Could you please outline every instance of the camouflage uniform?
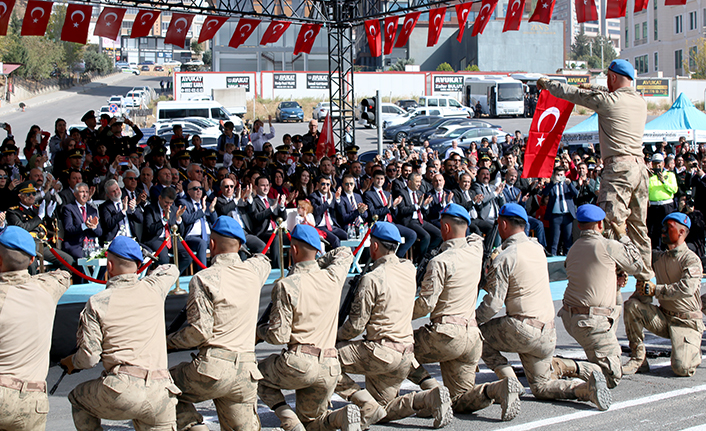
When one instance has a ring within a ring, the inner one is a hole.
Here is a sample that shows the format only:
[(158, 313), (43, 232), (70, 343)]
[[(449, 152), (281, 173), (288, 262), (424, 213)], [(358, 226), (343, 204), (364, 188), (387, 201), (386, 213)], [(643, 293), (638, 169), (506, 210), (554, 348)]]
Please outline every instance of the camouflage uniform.
[(643, 271), (643, 262), (638, 250), (628, 237), (624, 236), (618, 241), (604, 238), (599, 232), (591, 229), (581, 231), (581, 236), (574, 244), (568, 254), (565, 263), (568, 280), (568, 285), (564, 295), (563, 306), (558, 313), (567, 331), (583, 348), (589, 361), (570, 361), (568, 365), (571, 369), (564, 377), (579, 377), (587, 382), (592, 371), (600, 371), (605, 375), (608, 387), (613, 388), (618, 385), (622, 376), (620, 357), (621, 351), (616, 334), (621, 308), (616, 299), (617, 285), (616, 268), (633, 275)]
[(105, 289), (90, 298), (81, 314), (77, 336), (78, 351), (73, 355), (73, 365), (79, 369), (93, 368), (101, 359), (105, 370), (100, 378), (79, 384), (69, 395), (75, 428), (80, 431), (100, 430), (101, 418), (116, 420), (132, 420), (136, 431), (150, 430), (167, 431), (176, 430), (176, 406), (179, 389), (173, 384), (167, 368), (164, 308), (165, 298), (178, 276), (178, 271), (174, 265), (159, 266), (150, 276), (138, 281), (138, 274), (126, 274), (112, 277), (108, 282)]
[(49, 355), (56, 305), (60, 298), (70, 285), (70, 277), (67, 272), (59, 271), (34, 276), (30, 276), (27, 270), (0, 273), (0, 429), (9, 431), (32, 430), (45, 430), (49, 403), (46, 392), (46, 377), (49, 364)]
[(180, 431), (204, 421), (202, 415), (197, 412), (193, 404), (207, 400), (214, 400), (220, 424), (227, 429), (258, 430), (260, 426), (257, 414), (257, 382), (260, 378), (254, 349), (257, 315), (261, 289), (270, 273), (271, 268), (268, 258), (258, 253), (243, 263), (237, 253), (215, 255), (211, 267), (201, 271), (190, 280), (187, 306), (188, 326), (168, 337), (169, 348), (187, 349), (199, 347), (199, 354), (193, 361), (182, 363), (170, 369), (171, 376), (182, 392), (177, 407), (177, 423)]
[(657, 282), (654, 296), (659, 300), (659, 307), (651, 304), (652, 298), (635, 294), (625, 302), (624, 323), (631, 350), (631, 361), (637, 361), (646, 364), (643, 328), (658, 336), (670, 339), (672, 345), (671, 360), (672, 370), (679, 376), (692, 376), (701, 361), (701, 342), (704, 326), (701, 314), (702, 303), (699, 295), (701, 286), (702, 266), (700, 258), (683, 243), (670, 251), (653, 251), (653, 265)]
[[(271, 344), (288, 344), (288, 349), (279, 354), (274, 354), (260, 362), (259, 367), (263, 377), (258, 386), (258, 394), (261, 400), (272, 409), (282, 421), (282, 426), (286, 431), (305, 425), (307, 430), (326, 430), (335, 429), (339, 426), (337, 412), (328, 411), (328, 404), (340, 374), (340, 368), (335, 347), (337, 318), (342, 288), (353, 258), (350, 248), (340, 247), (328, 253), (316, 261), (306, 261), (295, 264), (287, 277), (276, 282), (272, 291), (272, 306), (268, 327), (258, 327), (258, 336)], [(291, 415), (291, 409), (286, 403), (282, 390), (296, 390), (296, 418)]]

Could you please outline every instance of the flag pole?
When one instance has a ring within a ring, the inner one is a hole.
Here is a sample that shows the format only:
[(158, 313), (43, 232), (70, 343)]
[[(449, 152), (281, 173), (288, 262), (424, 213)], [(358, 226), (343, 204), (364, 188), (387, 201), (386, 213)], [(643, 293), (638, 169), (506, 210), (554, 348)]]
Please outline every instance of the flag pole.
[(378, 155), (382, 158), (383, 152), (383, 134), (381, 114), (382, 114), (381, 103), (380, 91), (376, 89), (376, 96), (375, 105), (376, 111), (375, 115), (377, 130), (377, 147)]

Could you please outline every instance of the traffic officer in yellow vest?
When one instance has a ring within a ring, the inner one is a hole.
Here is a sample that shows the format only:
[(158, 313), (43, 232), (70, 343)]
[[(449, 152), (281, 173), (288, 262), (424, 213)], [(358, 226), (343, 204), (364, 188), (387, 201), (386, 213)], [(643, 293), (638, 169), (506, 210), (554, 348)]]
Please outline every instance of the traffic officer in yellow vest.
[(61, 365), (71, 374), (76, 370), (93, 368), (101, 359), (105, 370), (100, 378), (79, 384), (69, 394), (75, 428), (80, 431), (101, 430), (101, 418), (116, 420), (132, 420), (136, 430), (172, 431), (176, 426), (176, 406), (179, 390), (173, 383), (167, 368), (164, 307), (165, 298), (178, 277), (178, 271), (174, 265), (161, 265), (150, 275), (139, 281), (136, 271), (143, 258), (139, 245), (131, 238), (119, 235), (110, 244), (107, 255), (107, 270), (109, 278), (106, 289), (92, 296), (81, 313), (77, 335), (78, 352), (61, 360)]
[(15, 226), (8, 226), (0, 235), (0, 430), (44, 430), (49, 409), (45, 380), (49, 365), (49, 355), (55, 311), (58, 300), (69, 287), (71, 278), (66, 271), (58, 271), (32, 276), (28, 272), (29, 267), (35, 259), (36, 253), (34, 240), (26, 230)]
[[(676, 212), (668, 215), (663, 222), (662, 242), (667, 245), (668, 251), (653, 251), (653, 263), (657, 284), (650, 282), (637, 282), (635, 294), (625, 302), (624, 323), (631, 350), (630, 359), (623, 367), (623, 375), (649, 371), (649, 367), (646, 357), (643, 329), (646, 329), (658, 336), (670, 339), (672, 344), (671, 361), (672, 371), (679, 376), (692, 376), (701, 362), (701, 341), (704, 328), (701, 313), (702, 306), (700, 292), (702, 273), (702, 265), (698, 256), (687, 247), (685, 240), (691, 226), (689, 216)], [(651, 304), (654, 296), (659, 300), (659, 306)]]
[(260, 426), (257, 410), (257, 382), (261, 377), (257, 367), (255, 348), (256, 323), (261, 289), (270, 273), (271, 267), (268, 258), (258, 253), (243, 263), (237, 253), (246, 240), (245, 233), (236, 220), (228, 216), (220, 216), (211, 229), (209, 248), (213, 258), (211, 266), (195, 275), (190, 281), (187, 305), (188, 326), (168, 337), (168, 347), (182, 349), (199, 348), (199, 354), (190, 362), (181, 363), (169, 370), (173, 379), (182, 392), (177, 407), (177, 418), (178, 430), (207, 430), (202, 417), (192, 404), (213, 399), (220, 423), (224, 429), (259, 430)]
[[(328, 411), (328, 405), (340, 374), (340, 367), (335, 346), (338, 311), (342, 289), (353, 258), (350, 248), (342, 247), (333, 250), (317, 260), (316, 256), (322, 247), (318, 232), (313, 227), (306, 225), (297, 225), (291, 234), (291, 253), (295, 263), (287, 277), (276, 282), (272, 291), (272, 307), (268, 324), (257, 327), (258, 337), (271, 344), (289, 346), (280, 354), (274, 354), (260, 362), (259, 367), (263, 377), (258, 386), (258, 394), (261, 400), (272, 409), (280, 420), (284, 431), (322, 430), (342, 429), (349, 431), (360, 430), (360, 411), (356, 405), (348, 405), (335, 411)], [(286, 403), (282, 389), (296, 391), (296, 412)]]
[[(502, 419), (506, 421), (513, 419), (520, 411), (519, 395), (525, 392), (522, 384), (514, 377), (504, 378), (498, 382), (475, 385), (475, 374), (482, 350), (482, 340), (475, 318), (475, 309), (483, 257), (483, 238), (475, 234), (466, 237), (466, 232), (471, 222), (468, 211), (458, 204), (451, 203), (441, 211), (440, 223), (442, 238), (441, 253), (434, 257), (428, 264), (419, 295), (415, 302), (413, 318), (418, 319), (430, 314), (431, 323), (417, 329), (414, 333), (416, 359), (421, 364), (439, 362), (444, 385), (449, 389), (454, 412), (465, 414), (487, 407), (495, 401), (502, 405)], [(424, 389), (439, 385), (420, 365), (409, 378)]]
[[(554, 309), (549, 284), (546, 258), (541, 245), (527, 237), (524, 232), (527, 221), (526, 210), (518, 204), (510, 203), (501, 208), (498, 219), (498, 232), (503, 241), (500, 252), (493, 262), (489, 272), (486, 287), (487, 293), (475, 313), (484, 340), (482, 358), (485, 363), (500, 378), (516, 378), (514, 371), (501, 352), (518, 352), (532, 392), (537, 399), (576, 399), (593, 402), (600, 410), (607, 410), (611, 403), (611, 395), (607, 387), (605, 377), (601, 372), (593, 371), (587, 382), (551, 379), (551, 364), (556, 342), (556, 333), (554, 323)], [(504, 304), (506, 308), (506, 316), (493, 318)]]
[[(395, 254), (401, 241), (400, 232), (393, 223), (379, 222), (372, 228), (370, 250), (371, 258), (375, 261), (370, 271), (361, 278), (348, 318), (338, 331), (338, 340), (351, 340), (365, 331), (364, 340), (342, 342), (337, 345), (343, 372), (336, 388), (336, 393), (361, 407), (363, 429), (380, 420), (390, 421), (411, 416), (422, 410), (432, 410), (435, 428), (443, 427), (452, 421), (452, 414), (448, 388), (438, 385), (431, 389), (399, 395), (400, 386), (409, 373), (414, 359), (412, 319), (416, 291), (415, 268), (410, 261), (398, 258)], [(365, 375), (366, 387), (364, 391), (346, 373)]]
[(576, 216), (581, 234), (567, 255), (565, 264), (568, 281), (563, 300), (563, 306), (558, 313), (567, 331), (584, 349), (588, 362), (559, 358), (553, 358), (553, 367), (558, 377), (578, 377), (585, 381), (589, 380), (593, 371), (598, 371), (604, 374), (609, 389), (617, 386), (622, 376), (620, 356), (621, 350), (616, 334), (622, 303), (617, 303), (617, 297), (620, 293), (617, 285), (616, 270), (623, 271), (632, 276), (643, 271), (644, 264), (638, 250), (624, 232), (620, 232), (621, 236), (619, 241), (602, 237), (605, 213), (600, 207), (590, 204), (584, 204), (577, 209)]
[(674, 196), (679, 190), (676, 177), (674, 172), (664, 169), (664, 155), (660, 153), (654, 153), (651, 158), (652, 167), (651, 174), (648, 181), (649, 195), (649, 205), (647, 213), (647, 227), (653, 249), (658, 249), (660, 245), (660, 241), (662, 230), (662, 220), (669, 214), (675, 211), (675, 207)]

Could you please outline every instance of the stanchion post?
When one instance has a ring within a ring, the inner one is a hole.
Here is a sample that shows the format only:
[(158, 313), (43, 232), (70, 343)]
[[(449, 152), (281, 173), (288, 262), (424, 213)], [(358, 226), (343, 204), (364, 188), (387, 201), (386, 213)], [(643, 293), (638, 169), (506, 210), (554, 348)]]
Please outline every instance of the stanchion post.
[(45, 270), (45, 264), (43, 256), (44, 247), (44, 243), (41, 239), (39, 242), (39, 251), (38, 255), (39, 259), (39, 272), (44, 274)]
[(277, 218), (278, 234), (279, 257), (280, 275), (280, 280), (284, 278), (284, 269), (283, 242), (283, 236), (285, 232), (285, 227), (283, 223), (283, 218)]
[[(174, 263), (178, 270), (179, 266), (178, 257), (178, 246), (179, 242), (178, 233), (178, 226), (174, 225), (171, 228), (171, 241), (173, 246), (172, 248), (174, 259)], [(177, 277), (176, 284), (176, 288), (169, 293), (172, 295), (182, 295), (188, 292), (180, 287), (180, 282), (179, 277)]]

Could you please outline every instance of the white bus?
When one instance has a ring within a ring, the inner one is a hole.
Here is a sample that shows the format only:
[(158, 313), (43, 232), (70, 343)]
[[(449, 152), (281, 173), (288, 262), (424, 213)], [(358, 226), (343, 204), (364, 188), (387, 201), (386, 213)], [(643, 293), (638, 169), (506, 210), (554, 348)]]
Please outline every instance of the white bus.
[(479, 75), (466, 78), (464, 89), (464, 104), (475, 108), (479, 102), (483, 114), (487, 114), (491, 117), (497, 117), (502, 115), (519, 116), (524, 115), (525, 93), (522, 82), (505, 76), (485, 76)]

